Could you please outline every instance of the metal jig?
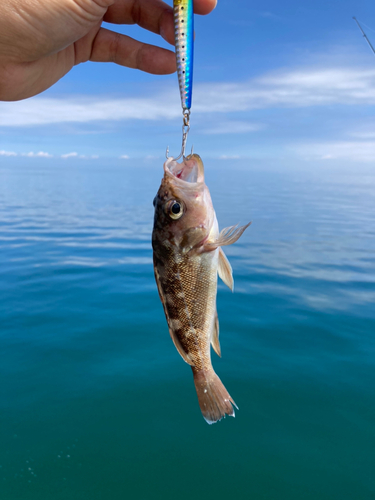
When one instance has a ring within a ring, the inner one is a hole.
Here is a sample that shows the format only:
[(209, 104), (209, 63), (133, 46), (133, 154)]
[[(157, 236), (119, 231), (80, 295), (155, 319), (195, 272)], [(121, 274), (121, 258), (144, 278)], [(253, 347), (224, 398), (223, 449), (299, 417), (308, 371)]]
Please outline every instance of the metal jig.
[[(187, 139), (190, 128), (190, 112), (192, 97), (193, 73), (194, 45), (194, 23), (193, 0), (173, 0), (174, 21), (175, 33), (176, 61), (178, 78), (183, 116), (182, 137), (182, 144), (179, 156), (172, 159), (177, 160), (181, 158), (185, 158), (185, 151)], [(167, 148), (166, 155), (168, 160), (169, 148)]]

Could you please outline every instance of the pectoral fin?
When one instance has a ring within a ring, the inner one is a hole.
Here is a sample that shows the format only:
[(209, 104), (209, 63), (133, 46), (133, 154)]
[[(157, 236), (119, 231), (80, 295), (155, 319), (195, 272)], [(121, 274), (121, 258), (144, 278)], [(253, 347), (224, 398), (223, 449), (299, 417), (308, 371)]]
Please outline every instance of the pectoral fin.
[(160, 281), (159, 273), (156, 266), (154, 261), (154, 268), (155, 278), (159, 294), (164, 310), (168, 325), (169, 332), (173, 342), (177, 350), (186, 363), (194, 367), (194, 363), (191, 358), (184, 350), (177, 336), (174, 331), (173, 324), (173, 320), (170, 319), (166, 305), (166, 301), (162, 287)]
[(221, 356), (221, 350), (219, 340), (219, 325), (217, 311), (215, 317), (214, 321), (213, 328), (211, 336), (211, 343), (214, 350), (220, 358)]
[(207, 242), (204, 246), (204, 251), (211, 251), (221, 246), (231, 245), (237, 241), (246, 229), (251, 223), (250, 221), (248, 224), (240, 227), (237, 225), (228, 227), (222, 230), (216, 240), (212, 242)]
[(234, 285), (231, 265), (228, 260), (223, 251), (221, 247), (219, 250), (219, 256), (218, 273), (223, 282), (233, 291)]

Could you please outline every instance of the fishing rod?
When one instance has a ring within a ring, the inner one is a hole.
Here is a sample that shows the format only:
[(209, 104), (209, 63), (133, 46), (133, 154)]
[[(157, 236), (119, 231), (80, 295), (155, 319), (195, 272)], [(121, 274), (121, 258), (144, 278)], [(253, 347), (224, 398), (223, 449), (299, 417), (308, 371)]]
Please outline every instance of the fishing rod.
[(373, 53), (375, 54), (375, 50), (367, 36), (361, 26), (357, 19), (353, 15), (353, 18), (357, 24), (362, 33), (364, 38), (365, 38)]

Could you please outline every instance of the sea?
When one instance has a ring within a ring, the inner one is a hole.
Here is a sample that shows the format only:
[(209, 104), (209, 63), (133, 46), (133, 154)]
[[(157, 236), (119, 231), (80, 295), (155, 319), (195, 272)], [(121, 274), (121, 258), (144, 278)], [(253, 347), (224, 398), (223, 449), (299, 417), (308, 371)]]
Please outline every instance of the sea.
[(234, 269), (234, 293), (219, 282), (218, 305), (222, 359), (212, 353), (214, 367), (239, 408), (234, 418), (228, 417), (210, 427), (201, 416), (189, 366), (181, 359), (170, 338), (153, 275), (151, 236), (153, 221), (153, 201), (162, 177), (162, 158), (123, 161), (2, 157), (0, 167), (0, 500), (199, 500), (244, 499), (254, 500), (375, 500), (375, 169), (369, 164), (346, 167), (326, 161), (316, 165), (306, 162), (291, 168), (274, 163), (266, 166), (251, 160), (205, 158), (206, 177), (221, 228), (238, 223), (253, 222), (238, 242), (224, 250)]

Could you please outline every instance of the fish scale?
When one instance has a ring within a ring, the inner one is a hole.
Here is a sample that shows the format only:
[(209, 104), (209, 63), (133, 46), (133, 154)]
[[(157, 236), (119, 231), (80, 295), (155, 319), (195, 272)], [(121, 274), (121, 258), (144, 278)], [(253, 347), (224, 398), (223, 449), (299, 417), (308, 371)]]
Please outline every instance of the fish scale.
[(169, 270), (162, 282), (164, 287), (164, 293), (168, 298), (165, 307), (171, 321), (178, 320), (180, 325), (174, 332), (184, 349), (194, 360), (197, 369), (207, 369), (210, 365), (209, 341), (210, 319), (216, 308), (216, 291), (217, 273), (216, 269), (211, 269), (204, 261), (208, 259), (199, 257), (193, 258), (189, 256), (183, 256), (176, 270), (174, 251), (169, 254), (167, 266)]

